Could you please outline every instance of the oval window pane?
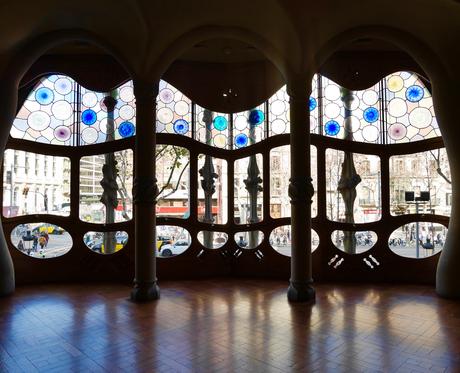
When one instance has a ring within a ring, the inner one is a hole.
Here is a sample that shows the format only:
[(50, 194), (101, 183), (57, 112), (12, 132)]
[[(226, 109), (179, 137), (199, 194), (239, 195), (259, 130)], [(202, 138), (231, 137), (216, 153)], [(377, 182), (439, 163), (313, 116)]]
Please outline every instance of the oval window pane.
[(188, 231), (184, 228), (178, 226), (164, 225), (158, 225), (156, 231), (157, 235), (156, 248), (158, 251), (157, 256), (162, 258), (166, 258), (171, 257), (182, 254), (184, 252), (190, 247), (191, 243), (191, 237)]
[(124, 231), (118, 231), (102, 232), (90, 231), (85, 234), (83, 238), (85, 245), (91, 250), (97, 253), (102, 254), (112, 254), (120, 250), (125, 246), (128, 241), (128, 233)]
[(349, 254), (359, 254), (365, 252), (374, 246), (378, 238), (376, 233), (372, 231), (346, 231), (336, 230), (331, 234), (331, 239), (335, 246), (342, 251)]
[[(444, 225), (430, 222), (414, 222), (402, 226), (392, 232), (389, 239), (388, 246), (397, 255), (410, 258), (422, 258), (429, 257), (436, 254), (442, 250), (448, 230)], [(418, 232), (418, 240), (416, 240), (417, 234)]]
[(61, 227), (50, 223), (41, 222), (39, 223), (31, 223), (18, 225), (12, 230), (11, 237), (11, 242), (18, 250), (27, 255), (37, 258), (44, 259), (58, 257), (67, 253), (72, 247), (73, 243), (71, 235)]
[(239, 247), (246, 249), (253, 249), (259, 246), (263, 240), (264, 237), (263, 232), (259, 231), (248, 231), (244, 232), (237, 232), (234, 237), (235, 241)]
[(198, 239), (201, 244), (205, 247), (209, 249), (217, 249), (223, 246), (224, 246), (228, 239), (228, 235), (226, 233), (222, 232), (204, 231), (200, 231), (198, 234)]
[[(276, 228), (271, 232), (269, 240), (271, 246), (279, 253), (286, 256), (291, 256), (291, 228), (290, 224), (285, 226), (281, 226)], [(311, 233), (311, 248), (312, 252), (318, 248), (319, 244), (319, 236), (312, 228)]]

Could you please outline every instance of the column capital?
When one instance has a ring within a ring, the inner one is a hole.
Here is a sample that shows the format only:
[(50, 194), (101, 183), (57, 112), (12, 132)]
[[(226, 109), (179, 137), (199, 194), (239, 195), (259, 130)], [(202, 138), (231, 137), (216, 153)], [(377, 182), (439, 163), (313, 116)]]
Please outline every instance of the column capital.
[(135, 177), (133, 185), (133, 200), (135, 204), (145, 203), (154, 204), (156, 203), (156, 199), (158, 195), (159, 190), (158, 189), (157, 182), (156, 178), (144, 177)]
[(289, 95), (291, 101), (300, 100), (304, 101), (306, 97), (308, 99), (310, 95), (312, 90), (311, 83), (311, 79), (307, 79), (307, 78), (303, 76), (299, 76), (292, 79), (287, 82), (287, 92)]
[(288, 194), (291, 200), (292, 204), (302, 203), (306, 202), (312, 204), (312, 199), (314, 195), (314, 189), (311, 177), (294, 177), (290, 178), (290, 183), (288, 189)]
[(103, 102), (107, 109), (107, 112), (113, 112), (117, 103), (117, 99), (116, 99), (110, 95), (108, 95), (104, 97)]
[(134, 90), (134, 94), (136, 99), (136, 103), (143, 102), (155, 101), (159, 90), (159, 86), (158, 82), (150, 82), (138, 79), (133, 79)]

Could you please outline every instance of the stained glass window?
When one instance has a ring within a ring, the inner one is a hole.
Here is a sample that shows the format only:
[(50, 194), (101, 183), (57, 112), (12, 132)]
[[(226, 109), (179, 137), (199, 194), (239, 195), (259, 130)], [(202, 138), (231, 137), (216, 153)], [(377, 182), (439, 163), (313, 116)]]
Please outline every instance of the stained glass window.
[(159, 93), (157, 99), (157, 116), (156, 131), (159, 133), (167, 133), (183, 135), (190, 137), (192, 132), (192, 103), (190, 99), (173, 86), (165, 81), (161, 80), (159, 86)]
[[(31, 92), (18, 113), (10, 133), (12, 137), (33, 141), (61, 145), (69, 145), (73, 146), (99, 143), (131, 136), (135, 134), (135, 103), (132, 84), (131, 80), (110, 93), (95, 92), (85, 88), (69, 77), (61, 75), (51, 75), (41, 80)], [(113, 113), (108, 111), (104, 101), (106, 96), (111, 96), (115, 105)]]
[(209, 111), (197, 105), (196, 106), (196, 114), (195, 118), (196, 124), (196, 140), (215, 147), (225, 149), (229, 149), (231, 146), (231, 121), (232, 119), (230, 114)]

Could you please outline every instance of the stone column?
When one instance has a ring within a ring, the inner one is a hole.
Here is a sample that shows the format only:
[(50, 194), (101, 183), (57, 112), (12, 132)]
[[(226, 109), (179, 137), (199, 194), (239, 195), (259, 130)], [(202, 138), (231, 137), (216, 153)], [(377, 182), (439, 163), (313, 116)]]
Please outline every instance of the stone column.
[(459, 194), (460, 176), (460, 154), (458, 151), (458, 140), (460, 136), (460, 128), (458, 125), (458, 105), (460, 98), (460, 94), (458, 90), (460, 83), (460, 77), (454, 78), (444, 75), (441, 79), (432, 81), (433, 93), (433, 98), (436, 114), (442, 133), (444, 142), (449, 160), (451, 174), (452, 188), (452, 207), (449, 228), (445, 243), (438, 264), (436, 276), (436, 290), (438, 294), (444, 297), (460, 299), (460, 277), (459, 273), (460, 263), (460, 198)]
[(133, 195), (135, 227), (135, 272), (134, 287), (131, 293), (131, 301), (146, 301), (158, 299), (160, 294), (156, 276), (156, 223), (155, 208), (158, 191), (155, 174), (156, 124), (156, 98), (158, 91), (158, 84), (148, 82), (140, 80), (134, 80), (134, 91), (136, 99), (136, 133)]
[[(0, 143), (1, 153), (3, 154), (8, 138), (9, 132), (16, 113), (17, 97), (18, 94), (17, 87), (13, 82), (1, 81), (0, 88), (0, 99), (2, 103), (0, 111), (0, 122), (2, 125), (0, 128)], [(9, 251), (3, 231), (2, 225), (0, 219), (0, 296), (8, 295), (14, 292), (15, 288), (15, 279), (13, 263)], [(1, 157), (1, 161), (3, 164), (3, 157)]]
[(288, 291), (288, 300), (295, 302), (312, 302), (315, 298), (315, 292), (312, 286), (311, 230), (311, 204), (314, 191), (310, 174), (310, 129), (309, 96), (311, 89), (311, 84), (309, 80), (303, 78), (288, 82), (287, 89), (290, 99), (290, 141), (291, 175), (288, 193), (291, 200), (291, 272), (290, 285)]

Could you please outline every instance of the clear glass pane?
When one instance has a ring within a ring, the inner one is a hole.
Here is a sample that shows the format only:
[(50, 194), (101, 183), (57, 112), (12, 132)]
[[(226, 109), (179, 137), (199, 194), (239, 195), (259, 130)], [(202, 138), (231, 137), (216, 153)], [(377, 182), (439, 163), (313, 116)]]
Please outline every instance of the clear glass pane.
[[(291, 176), (290, 173), (290, 149), (289, 145), (273, 148), (270, 152), (270, 216), (273, 218), (291, 217), (291, 211), (290, 198), (288, 194), (289, 180)], [(312, 182), (315, 191), (311, 208), (312, 217), (317, 216), (317, 151), (315, 146), (310, 146), (310, 162)]]
[(235, 241), (239, 247), (246, 249), (253, 249), (260, 245), (263, 240), (264, 237), (263, 232), (259, 231), (247, 231), (243, 232), (237, 232), (234, 236)]
[[(441, 224), (429, 222), (413, 222), (400, 227), (391, 234), (388, 244), (390, 249), (397, 255), (410, 258), (425, 258), (436, 254), (443, 249), (447, 232), (447, 228)], [(416, 239), (418, 232), (418, 240)]]
[[(287, 256), (291, 256), (291, 225), (286, 225), (275, 228), (271, 233), (269, 240), (271, 246), (278, 252), (283, 255)], [(319, 236), (312, 228), (311, 233), (311, 247), (312, 253), (319, 245)]]
[[(118, 152), (92, 156), (82, 157), (80, 161), (80, 219), (88, 222), (97, 223), (110, 223), (130, 220), (132, 216), (132, 196), (133, 174), (133, 150), (127, 149)], [(102, 185), (106, 186), (105, 194)], [(102, 203), (101, 199), (105, 200), (107, 204)]]
[(186, 148), (170, 145), (158, 145), (156, 151), (156, 174), (159, 191), (156, 208), (157, 217), (165, 217), (188, 218), (190, 214), (189, 210), (190, 176), (190, 159), (189, 152)]
[(228, 217), (228, 183), (227, 162), (222, 159), (200, 154), (198, 158), (198, 168), (199, 172), (197, 176), (198, 178), (198, 221), (205, 222), (211, 224), (226, 224)]
[(158, 225), (156, 228), (156, 232), (157, 240), (156, 242), (157, 256), (164, 258), (167, 258), (182, 254), (184, 252), (190, 247), (191, 243), (191, 237), (189, 232), (184, 228), (178, 226), (166, 225)]
[(224, 246), (228, 239), (228, 235), (226, 233), (222, 232), (204, 231), (200, 231), (197, 236), (200, 243), (205, 247), (209, 249), (217, 249), (223, 246)]
[(52, 156), (9, 149), (4, 152), (3, 165), (3, 216), (8, 217), (37, 214), (48, 214), (66, 216), (70, 214), (70, 158)]
[[(355, 223), (362, 223), (376, 221), (380, 219), (381, 213), (381, 186), (380, 159), (378, 156), (353, 153), (348, 153), (347, 162), (344, 164), (345, 152), (332, 149), (327, 149), (325, 170), (326, 174), (326, 189), (327, 215), (328, 219), (335, 221)], [(353, 193), (352, 185), (356, 186), (356, 194)], [(350, 163), (353, 159), (354, 171)]]
[(235, 161), (234, 166), (234, 204), (235, 222), (238, 224), (244, 224), (255, 223), (261, 221), (263, 217), (263, 198), (262, 187), (263, 161), (261, 153)]
[(437, 149), (429, 151), (405, 155), (394, 156), (390, 158), (390, 195), (391, 211), (392, 215), (401, 215), (415, 213), (434, 214), (449, 216), (451, 212), (452, 194), (451, 175), (447, 155), (445, 149)]
[(359, 254), (365, 252), (374, 246), (377, 241), (377, 234), (372, 231), (344, 231), (336, 230), (331, 234), (331, 239), (335, 246), (342, 251), (351, 254)]
[(71, 235), (61, 227), (50, 223), (42, 222), (37, 223), (29, 223), (19, 225), (12, 230), (10, 239), (12, 243), (18, 250), (27, 255), (37, 258), (44, 259), (62, 256), (68, 252), (72, 247), (73, 243)]
[(84, 243), (88, 248), (94, 252), (101, 254), (112, 254), (122, 249), (127, 244), (128, 240), (128, 236), (127, 232), (123, 231), (101, 232), (94, 231), (90, 231), (85, 234), (83, 238)]

